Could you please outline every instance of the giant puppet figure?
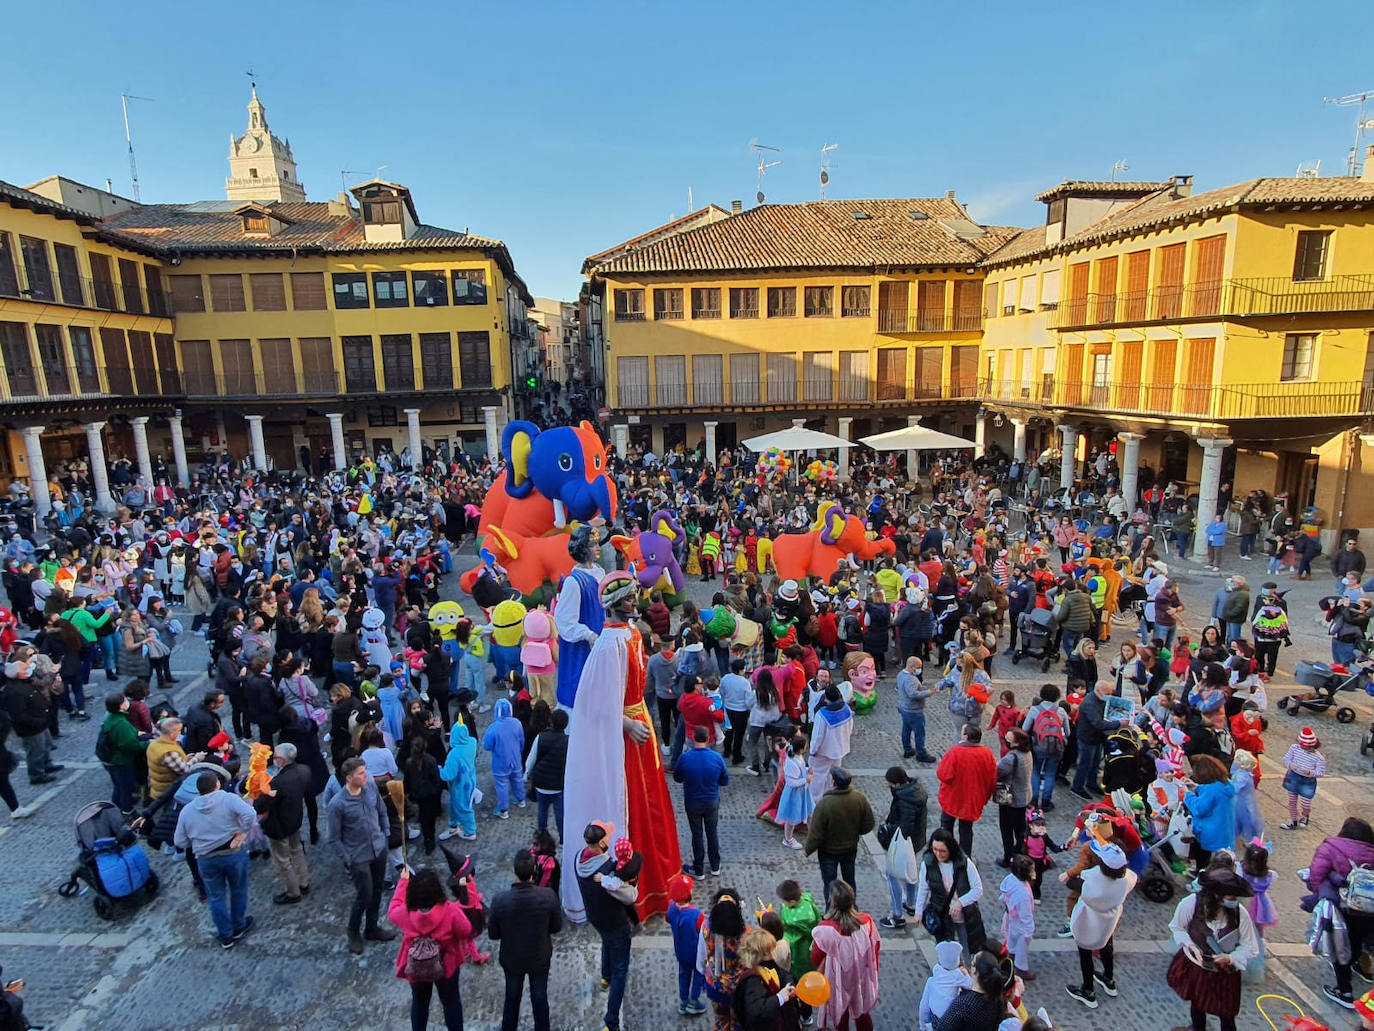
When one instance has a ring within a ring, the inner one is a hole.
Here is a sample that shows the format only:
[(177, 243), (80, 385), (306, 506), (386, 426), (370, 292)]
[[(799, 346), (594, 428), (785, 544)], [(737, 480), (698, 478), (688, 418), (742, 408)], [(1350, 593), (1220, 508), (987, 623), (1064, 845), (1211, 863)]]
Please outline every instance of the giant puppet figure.
[[(573, 872), (582, 846), (579, 829), (596, 820), (612, 823), (617, 838), (628, 838), (644, 859), (636, 907), (642, 918), (668, 909), (667, 880), (681, 870), (681, 858), (673, 806), (667, 787), (663, 759), (645, 697), (647, 667), (641, 635), (631, 624), (636, 618), (639, 587), (632, 570), (618, 570), (601, 579), (597, 596), (605, 608), (605, 623), (584, 665), (568, 732), (567, 773), (564, 792), (565, 826), (571, 829), (564, 843), (564, 869)], [(564, 876), (561, 887), (563, 905), (570, 919), (579, 923), (587, 919), (576, 876)]]
[(816, 520), (807, 533), (786, 533), (775, 538), (773, 545), (773, 561), (779, 577), (804, 583), (809, 576), (818, 576), (828, 580), (839, 567), (841, 561), (851, 556), (860, 561), (870, 560), (882, 555), (895, 555), (895, 542), (885, 539), (869, 540), (862, 520), (853, 515), (846, 515), (841, 505), (832, 501), (824, 501), (818, 507)]
[[(608, 472), (604, 445), (590, 423), (541, 430), (531, 422), (513, 421), (503, 430), (501, 446), (507, 469), (497, 477), (482, 506), (477, 536), (479, 551), (487, 561), (504, 569), (512, 586), (528, 597), (548, 584), (557, 584), (575, 565), (569, 555), (568, 534), (573, 524), (600, 516), (610, 525), (616, 517), (617, 491)], [(470, 593), (482, 571), (481, 566), (464, 574), (460, 584)]]
[(559, 658), (556, 681), (557, 704), (566, 709), (573, 708), (585, 662), (602, 629), (604, 618), (603, 605), (599, 592), (603, 571), (597, 563), (599, 552), (595, 531), (588, 525), (578, 527), (567, 541), (566, 549), (574, 566), (563, 579), (554, 611), (554, 618), (559, 640)]

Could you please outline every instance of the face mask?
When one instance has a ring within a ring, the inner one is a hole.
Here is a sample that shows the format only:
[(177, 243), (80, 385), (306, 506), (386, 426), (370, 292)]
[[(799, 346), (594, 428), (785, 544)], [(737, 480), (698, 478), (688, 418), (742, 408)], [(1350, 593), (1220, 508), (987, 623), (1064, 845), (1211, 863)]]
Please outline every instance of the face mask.
[(1239, 904), (1239, 899), (1223, 899), (1221, 905), (1228, 910), (1234, 910), (1238, 908)]

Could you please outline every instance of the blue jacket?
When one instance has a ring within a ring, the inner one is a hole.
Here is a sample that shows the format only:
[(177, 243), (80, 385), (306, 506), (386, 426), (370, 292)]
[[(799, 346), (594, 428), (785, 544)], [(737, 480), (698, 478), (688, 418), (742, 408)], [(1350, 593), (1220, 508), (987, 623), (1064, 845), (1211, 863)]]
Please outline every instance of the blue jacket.
[(1199, 785), (1195, 791), (1186, 794), (1185, 802), (1192, 817), (1195, 837), (1200, 847), (1210, 852), (1225, 848), (1234, 848), (1236, 833), (1235, 789), (1229, 781)]
[(1034, 581), (1013, 579), (1007, 589), (1008, 605), (1008, 612), (1014, 615), (1030, 609), (1036, 596)]
[(1208, 545), (1219, 547), (1225, 544), (1227, 532), (1227, 527), (1224, 521), (1219, 523), (1214, 521), (1207, 525), (1205, 532), (1206, 540)]
[(382, 727), (391, 737), (393, 741), (398, 742), (403, 738), (404, 709), (401, 689), (394, 685), (389, 687), (380, 687), (377, 692), (377, 698), (381, 706), (382, 714)]
[(701, 912), (697, 907), (670, 902), (667, 912), (667, 920), (671, 929), (675, 955), (679, 963), (695, 966), (697, 957)]
[(683, 799), (686, 806), (709, 806), (718, 804), (720, 795), (719, 787), (729, 783), (729, 775), (723, 758), (711, 748), (690, 747), (683, 752), (674, 768), (674, 779), (683, 785)]
[(501, 699), (495, 703), (493, 722), (483, 737), (483, 748), (492, 753), (491, 768), (493, 775), (513, 774), (523, 771), (524, 729), (518, 720), (513, 717), (511, 704), (507, 699)]

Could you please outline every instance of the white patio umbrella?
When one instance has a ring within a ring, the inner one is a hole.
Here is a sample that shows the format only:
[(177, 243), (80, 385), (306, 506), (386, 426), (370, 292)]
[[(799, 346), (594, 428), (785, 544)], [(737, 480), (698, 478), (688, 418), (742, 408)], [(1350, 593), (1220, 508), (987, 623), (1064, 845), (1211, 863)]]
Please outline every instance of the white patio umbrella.
[(917, 424), (861, 438), (861, 442), (875, 450), (882, 451), (899, 451), (964, 449), (977, 447), (974, 441), (948, 434)]
[(847, 448), (854, 446), (852, 442), (841, 437), (831, 434), (806, 428), (804, 425), (794, 424), (792, 427), (743, 440), (744, 445), (754, 452), (763, 452), (775, 447), (782, 451), (796, 452), (814, 449)]

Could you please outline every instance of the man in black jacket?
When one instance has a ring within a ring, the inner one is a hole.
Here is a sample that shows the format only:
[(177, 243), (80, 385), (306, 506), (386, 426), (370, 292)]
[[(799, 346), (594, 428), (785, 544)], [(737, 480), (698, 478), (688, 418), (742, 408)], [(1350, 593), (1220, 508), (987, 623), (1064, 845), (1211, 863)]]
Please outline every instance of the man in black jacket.
[(539, 830), (547, 830), (549, 811), (553, 811), (560, 841), (564, 838), (563, 817), (563, 799), (568, 745), (567, 728), (570, 719), (564, 710), (558, 709), (551, 714), (551, 726), (536, 737), (526, 762), (526, 782), (535, 788), (537, 804), (537, 826)]
[(608, 991), (604, 1031), (620, 1031), (620, 1010), (627, 984), (630, 961), (631, 941), (628, 907), (636, 901), (637, 887), (615, 879), (609, 884), (602, 882), (614, 875), (615, 861), (607, 854), (615, 832), (614, 825), (603, 821), (593, 821), (584, 828), (585, 847), (578, 855), (575, 870), (588, 921), (601, 938), (601, 986)]
[(254, 803), (255, 810), (266, 815), (261, 825), (268, 840), (274, 871), (282, 882), (284, 890), (273, 897), (274, 904), (295, 904), (310, 888), (310, 876), (300, 835), (305, 800), (310, 791), (312, 773), (308, 766), (297, 763), (298, 753), (294, 744), (282, 743), (275, 746), (274, 757), (280, 771), (272, 779), (268, 788)]
[(1071, 789), (1076, 796), (1093, 801), (1104, 793), (1099, 781), (1099, 770), (1108, 736), (1123, 725), (1122, 719), (1105, 719), (1105, 699), (1114, 695), (1116, 686), (1110, 681), (1098, 680), (1093, 689), (1080, 703), (1078, 717), (1076, 721), (1077, 763)]
[(37, 785), (50, 782), (56, 778), (52, 775), (65, 767), (50, 762), (53, 743), (49, 730), (52, 699), (48, 691), (32, 681), (33, 661), (13, 662), (5, 666), (7, 677), (3, 691), (5, 708), (10, 717), (14, 732), (23, 744), (30, 783)]
[(207, 691), (201, 701), (189, 707), (184, 720), (186, 739), (185, 746), (188, 754), (209, 751), (208, 742), (222, 731), (222, 724), (218, 713), (225, 703), (225, 694), (221, 691), (213, 688)]
[(525, 977), (529, 978), (531, 1007), (535, 1031), (549, 1031), (550, 1025), (547, 991), (552, 952), (552, 935), (562, 930), (562, 917), (560, 899), (551, 889), (535, 885), (536, 863), (529, 849), (522, 849), (516, 853), (513, 864), (516, 880), (510, 889), (497, 895), (491, 905), (487, 925), (488, 939), (501, 942), (499, 961), (505, 975), (505, 997), (501, 1031), (517, 1031)]

